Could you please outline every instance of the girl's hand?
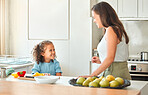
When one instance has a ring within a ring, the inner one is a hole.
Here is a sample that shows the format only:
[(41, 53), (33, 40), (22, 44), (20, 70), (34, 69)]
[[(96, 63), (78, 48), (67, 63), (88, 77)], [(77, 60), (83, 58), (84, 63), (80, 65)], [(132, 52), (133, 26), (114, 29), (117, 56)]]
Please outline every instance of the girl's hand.
[(62, 74), (60, 73), (56, 73), (56, 76), (62, 76)]
[(50, 76), (50, 73), (44, 73), (45, 76)]
[(100, 57), (95, 56), (91, 58), (93, 59), (91, 60), (93, 64), (94, 63), (100, 64), (101, 62), (99, 58)]

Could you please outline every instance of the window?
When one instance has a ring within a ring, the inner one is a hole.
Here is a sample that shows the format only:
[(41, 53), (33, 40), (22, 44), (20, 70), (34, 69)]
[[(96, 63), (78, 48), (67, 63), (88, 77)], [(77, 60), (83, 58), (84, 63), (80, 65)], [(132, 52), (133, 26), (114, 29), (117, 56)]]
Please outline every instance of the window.
[(5, 0), (0, 0), (0, 55), (6, 54), (5, 53)]

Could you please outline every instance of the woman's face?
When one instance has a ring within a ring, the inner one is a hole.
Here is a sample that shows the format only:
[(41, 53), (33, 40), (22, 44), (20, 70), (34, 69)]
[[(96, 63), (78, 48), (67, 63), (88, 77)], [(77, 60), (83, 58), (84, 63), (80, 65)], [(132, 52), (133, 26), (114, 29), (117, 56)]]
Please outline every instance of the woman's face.
[(92, 10), (92, 15), (94, 19), (94, 21), (92, 22), (96, 23), (96, 24), (98, 28), (102, 28), (103, 27), (100, 17), (101, 16), (97, 14), (93, 11)]
[(44, 56), (44, 59), (47, 60), (55, 59), (55, 49), (53, 44), (48, 44), (50, 45), (46, 45), (44, 49), (44, 53), (41, 55)]

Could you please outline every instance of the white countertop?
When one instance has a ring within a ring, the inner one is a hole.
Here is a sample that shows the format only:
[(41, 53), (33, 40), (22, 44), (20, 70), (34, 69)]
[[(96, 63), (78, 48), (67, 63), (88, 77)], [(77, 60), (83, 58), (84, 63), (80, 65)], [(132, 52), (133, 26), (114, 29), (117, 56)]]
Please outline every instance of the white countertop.
[[(131, 81), (131, 85), (123, 89), (128, 90), (142, 90), (143, 87), (147, 85), (148, 85), (148, 81), (139, 81), (131, 80), (130, 83)], [(71, 86), (73, 86), (68, 83), (68, 82), (71, 78), (72, 79), (77, 77), (65, 76), (60, 76), (60, 79), (53, 85), (60, 85)], [(9, 77), (5, 78), (1, 78), (0, 80), (13, 81), (25, 82), (36, 83), (38, 82), (34, 81), (26, 80), (21, 80), (16, 78), (12, 78), (14, 77), (10, 75)]]

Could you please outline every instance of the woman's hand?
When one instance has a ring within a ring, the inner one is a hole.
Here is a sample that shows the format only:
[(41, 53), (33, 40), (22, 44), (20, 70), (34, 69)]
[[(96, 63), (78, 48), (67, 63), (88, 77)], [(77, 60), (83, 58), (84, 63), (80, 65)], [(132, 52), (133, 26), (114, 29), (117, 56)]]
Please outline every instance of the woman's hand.
[(77, 78), (82, 77), (87, 78), (90, 77), (94, 77), (90, 75), (83, 75), (85, 76), (80, 76)]
[(93, 59), (91, 60), (93, 64), (94, 63), (100, 64), (101, 62), (99, 58), (100, 57), (95, 56), (91, 58)]

